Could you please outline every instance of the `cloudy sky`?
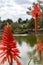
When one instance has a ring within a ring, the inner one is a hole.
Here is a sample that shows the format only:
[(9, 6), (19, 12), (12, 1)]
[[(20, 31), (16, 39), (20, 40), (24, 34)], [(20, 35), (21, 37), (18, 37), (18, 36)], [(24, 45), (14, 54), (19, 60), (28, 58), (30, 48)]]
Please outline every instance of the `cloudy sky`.
[(2, 20), (5, 19), (9, 18), (13, 20), (14, 21), (15, 21), (20, 17), (23, 19), (30, 18), (26, 13), (28, 7), (31, 6), (32, 3), (37, 1), (35, 0), (0, 0), (0, 16)]

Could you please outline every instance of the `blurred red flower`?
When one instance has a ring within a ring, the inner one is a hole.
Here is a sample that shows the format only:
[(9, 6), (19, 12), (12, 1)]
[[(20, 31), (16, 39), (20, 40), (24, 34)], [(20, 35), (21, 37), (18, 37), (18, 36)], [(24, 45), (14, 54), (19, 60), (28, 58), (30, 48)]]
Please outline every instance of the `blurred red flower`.
[(12, 30), (10, 25), (7, 23), (7, 26), (6, 24), (4, 32), (1, 42), (0, 49), (1, 53), (0, 51), (0, 57), (1, 61), (0, 64), (3, 64), (8, 58), (9, 65), (12, 65), (13, 58), (17, 63), (17, 65), (21, 65), (21, 63), (19, 61), (18, 56), (20, 59), (19, 53), (20, 53), (16, 45), (16, 42), (12, 34)]
[(34, 9), (32, 11), (32, 15), (35, 19), (40, 17), (41, 16), (41, 12), (40, 9), (36, 3), (34, 6)]
[(42, 43), (43, 42), (38, 42), (36, 49), (38, 51), (42, 51), (43, 46)]
[(41, 54), (43, 50), (42, 51), (43, 47), (41, 40), (40, 42), (38, 42), (36, 49), (37, 50), (39, 55), (40, 61), (42, 61), (42, 55)]

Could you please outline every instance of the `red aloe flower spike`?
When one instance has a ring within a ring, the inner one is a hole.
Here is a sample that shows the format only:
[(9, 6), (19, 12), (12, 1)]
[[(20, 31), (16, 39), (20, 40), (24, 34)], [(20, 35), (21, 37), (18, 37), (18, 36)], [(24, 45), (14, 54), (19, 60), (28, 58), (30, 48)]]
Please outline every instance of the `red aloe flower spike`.
[(41, 16), (41, 12), (39, 6), (38, 8), (38, 4), (36, 4), (35, 3), (34, 8), (32, 11), (32, 15), (35, 19), (40, 17)]
[[(13, 59), (17, 62), (17, 65), (21, 65), (21, 63), (20, 63), (18, 58), (20, 58), (19, 54), (20, 52), (17, 47), (16, 44), (16, 42), (12, 34), (12, 30), (10, 25), (7, 23), (7, 25), (5, 27), (4, 32), (1, 43), (0, 48), (0, 52), (1, 50), (0, 55), (0, 60), (1, 58), (0, 64), (3, 63), (8, 59), (9, 65), (12, 65), (13, 61)], [(16, 59), (14, 59), (14, 58), (15, 58)], [(18, 60), (17, 61), (17, 59), (18, 59)]]
[(32, 11), (32, 17), (34, 18), (35, 22), (35, 32), (37, 35), (38, 23), (38, 18), (42, 17), (41, 16), (41, 12), (39, 6), (38, 8), (38, 4), (36, 4), (35, 3), (34, 8)]
[(42, 46), (43, 48), (42, 42), (38, 42), (36, 49), (38, 52), (41, 51), (42, 51)]
[(42, 49), (43, 47), (42, 42), (38, 42), (36, 49), (39, 53), (40, 61), (42, 61), (42, 56), (41, 55)]

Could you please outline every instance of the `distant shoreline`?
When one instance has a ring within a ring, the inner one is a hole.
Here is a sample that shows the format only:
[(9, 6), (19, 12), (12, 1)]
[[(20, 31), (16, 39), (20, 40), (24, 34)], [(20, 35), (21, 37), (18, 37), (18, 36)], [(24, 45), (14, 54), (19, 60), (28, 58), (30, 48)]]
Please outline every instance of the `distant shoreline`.
[[(13, 33), (13, 34), (17, 36), (20, 35), (24, 36), (30, 34), (35, 34), (35, 31), (33, 30), (28, 30), (26, 31), (17, 32)], [(43, 34), (43, 30), (38, 30), (38, 34)], [(4, 34), (3, 33), (3, 31), (0, 31), (0, 35)]]
[[(13, 34), (35, 34), (35, 31), (31, 30), (28, 31), (16, 32)], [(43, 34), (43, 30), (38, 30), (37, 33), (39, 34)]]

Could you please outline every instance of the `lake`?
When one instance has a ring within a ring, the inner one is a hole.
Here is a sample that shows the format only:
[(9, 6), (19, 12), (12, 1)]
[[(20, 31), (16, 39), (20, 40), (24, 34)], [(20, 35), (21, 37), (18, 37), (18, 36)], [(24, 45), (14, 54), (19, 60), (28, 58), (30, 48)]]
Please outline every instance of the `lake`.
[[(22, 65), (28, 65), (29, 60), (30, 62), (30, 57), (34, 58), (33, 57), (33, 54), (36, 56), (38, 56), (37, 52), (35, 52), (35, 55), (34, 52), (34, 51), (36, 47), (36, 42), (37, 44), (35, 34), (31, 34), (27, 35), (29, 34), (22, 35), (24, 34), (20, 35), (16, 35), (18, 34), (14, 35), (17, 42), (17, 47), (18, 47), (20, 51), (21, 59), (18, 59), (21, 61)], [(43, 34), (38, 34), (40, 40), (43, 42)], [(33, 58), (30, 63), (30, 65), (35, 65), (34, 60), (33, 62)], [(6, 61), (4, 65), (8, 65), (8, 63)], [(16, 65), (16, 62), (14, 61), (13, 65)]]

